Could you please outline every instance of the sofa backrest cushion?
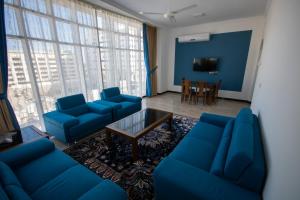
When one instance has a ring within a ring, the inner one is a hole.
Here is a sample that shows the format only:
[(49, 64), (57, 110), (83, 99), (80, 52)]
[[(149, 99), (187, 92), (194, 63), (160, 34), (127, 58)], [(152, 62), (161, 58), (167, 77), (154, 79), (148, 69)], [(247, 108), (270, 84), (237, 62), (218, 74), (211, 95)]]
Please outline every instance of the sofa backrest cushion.
[(110, 98), (115, 96), (119, 96), (120, 94), (120, 89), (117, 87), (113, 87), (104, 89), (103, 90), (101, 94), (101, 96), (102, 100), (106, 100)]
[(266, 170), (264, 152), (260, 129), (259, 124), (258, 118), (254, 115), (253, 116), (254, 122), (253, 126), (254, 140), (254, 156), (252, 164), (247, 167), (239, 178), (237, 182), (237, 184), (241, 185), (241, 186), (249, 189), (258, 193), (262, 192), (265, 181), (266, 174)]
[(237, 122), (235, 123), (248, 123), (253, 125), (253, 116), (252, 112), (250, 108), (242, 108), (238, 114), (235, 121)]
[(65, 97), (64, 97), (57, 99), (56, 106), (58, 111), (74, 116), (78, 116), (86, 113), (89, 112), (89, 109), (87, 105), (84, 97), (83, 94), (75, 94), (77, 95), (73, 95)]
[(75, 94), (77, 95), (73, 95), (64, 97), (57, 99), (57, 103), (58, 109), (63, 110), (69, 109), (75, 107), (85, 104), (86, 104), (85, 98), (84, 98), (83, 94)]
[(246, 168), (252, 163), (253, 159), (254, 146), (253, 127), (253, 119), (252, 112), (246, 109), (242, 109), (236, 119), (234, 124), (234, 128), (232, 133), (232, 137), (226, 160), (224, 171), (224, 175), (230, 179), (237, 180), (241, 175)]
[(213, 162), (210, 171), (211, 173), (218, 176), (223, 176), (224, 172), (225, 162), (226, 162), (226, 158), (232, 135), (232, 132), (234, 124), (234, 120), (232, 118), (226, 125), (224, 129), (222, 137), (219, 145)]
[(71, 115), (76, 117), (80, 115), (85, 114), (89, 112), (89, 108), (87, 104), (83, 104), (83, 105), (78, 106), (68, 109), (59, 111), (64, 113), (70, 115)]

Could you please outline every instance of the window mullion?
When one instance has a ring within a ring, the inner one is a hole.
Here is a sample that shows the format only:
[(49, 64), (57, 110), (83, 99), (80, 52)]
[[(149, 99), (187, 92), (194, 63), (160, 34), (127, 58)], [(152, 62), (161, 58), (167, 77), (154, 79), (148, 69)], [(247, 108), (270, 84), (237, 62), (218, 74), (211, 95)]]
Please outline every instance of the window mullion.
[(104, 89), (104, 85), (103, 74), (102, 64), (101, 51), (100, 39), (99, 35), (98, 22), (98, 18), (97, 11), (95, 8), (96, 23), (97, 38), (98, 44), (99, 55), (100, 63), (100, 68), (101, 84), (103, 84), (99, 86), (102, 87), (99, 89)]

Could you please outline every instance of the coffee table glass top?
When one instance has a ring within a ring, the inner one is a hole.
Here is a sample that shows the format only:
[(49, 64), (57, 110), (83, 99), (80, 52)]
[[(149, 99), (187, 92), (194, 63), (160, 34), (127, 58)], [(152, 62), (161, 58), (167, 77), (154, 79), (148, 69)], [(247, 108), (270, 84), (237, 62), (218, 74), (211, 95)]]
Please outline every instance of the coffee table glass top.
[(140, 134), (144, 131), (156, 124), (159, 125), (160, 122), (172, 116), (172, 113), (164, 111), (149, 108), (145, 108), (147, 109), (142, 110), (124, 118), (111, 124), (105, 127), (111, 130), (117, 131), (121, 133), (126, 136), (134, 138)]

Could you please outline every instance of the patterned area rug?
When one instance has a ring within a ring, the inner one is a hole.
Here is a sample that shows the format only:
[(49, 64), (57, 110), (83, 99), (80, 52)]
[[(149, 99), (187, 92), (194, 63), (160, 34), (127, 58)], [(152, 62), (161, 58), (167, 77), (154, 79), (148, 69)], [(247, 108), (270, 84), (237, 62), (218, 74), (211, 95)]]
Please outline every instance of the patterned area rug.
[(96, 173), (101, 177), (105, 179), (109, 179), (121, 186), (128, 193), (129, 199), (134, 200), (149, 199), (153, 199), (154, 193), (152, 174), (153, 171), (160, 161), (172, 151), (180, 141), (190, 130), (195, 124), (197, 120), (193, 118), (176, 115), (174, 115), (172, 131), (168, 131), (168, 126), (166, 123), (159, 126), (138, 140), (139, 152), (139, 160), (134, 162), (131, 160), (131, 145), (125, 138), (113, 135), (113, 140), (115, 149), (113, 153), (108, 148), (104, 130), (102, 130), (89, 137), (84, 139), (64, 151), (76, 160)]

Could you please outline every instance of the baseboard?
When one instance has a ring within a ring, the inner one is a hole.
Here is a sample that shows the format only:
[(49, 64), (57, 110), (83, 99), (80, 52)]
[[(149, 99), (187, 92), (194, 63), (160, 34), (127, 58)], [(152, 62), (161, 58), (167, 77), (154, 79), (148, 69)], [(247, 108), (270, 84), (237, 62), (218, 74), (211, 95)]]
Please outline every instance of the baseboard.
[[(251, 104), (251, 101), (239, 99), (227, 98), (222, 97), (218, 97), (218, 99), (221, 99), (234, 101), (247, 103)], [(172, 91), (168, 91), (170, 90), (166, 91), (163, 92), (157, 94), (159, 95), (162, 95), (168, 93), (182, 94), (180, 93), (182, 92)]]

